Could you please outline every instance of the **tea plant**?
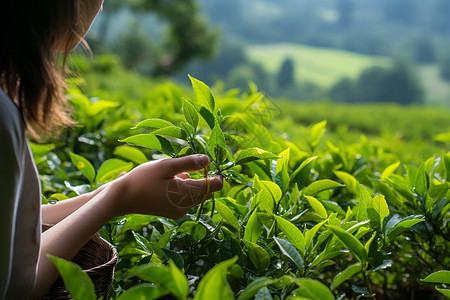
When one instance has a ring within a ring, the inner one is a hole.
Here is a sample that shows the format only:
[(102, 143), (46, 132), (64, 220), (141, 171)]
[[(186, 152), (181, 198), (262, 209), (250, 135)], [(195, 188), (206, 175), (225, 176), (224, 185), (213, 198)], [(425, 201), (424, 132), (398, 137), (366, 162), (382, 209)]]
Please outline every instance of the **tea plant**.
[[(156, 216), (130, 215), (112, 220), (100, 232), (101, 236), (117, 247), (119, 251), (112, 296), (119, 299), (157, 299), (164, 296), (180, 299), (354, 299), (362, 297), (404, 298), (425, 295), (430, 299), (449, 294), (445, 286), (437, 286), (437, 290), (425, 282), (448, 284), (448, 273), (444, 272), (437, 279), (428, 275), (449, 268), (450, 153), (437, 154), (416, 166), (400, 162), (367, 139), (353, 145), (335, 144), (326, 138), (326, 121), (302, 128), (304, 140), (288, 141), (279, 137), (271, 124), (279, 121), (268, 113), (271, 103), (252, 86), (248, 93), (239, 97), (231, 92), (216, 98), (207, 86), (191, 77), (194, 99), (182, 99), (178, 88), (166, 84), (160, 97), (155, 97), (154, 117), (137, 123), (131, 136), (125, 128), (123, 118), (117, 111), (119, 105), (101, 100), (95, 102), (87, 98), (74, 87), (68, 92), (81, 119), (85, 114), (92, 120), (66, 137), (69, 142), (55, 141), (49, 145), (33, 145), (40, 174), (57, 173), (60, 177), (43, 175), (44, 194), (49, 201), (56, 201), (89, 190), (114, 179), (118, 174), (150, 159), (157, 159), (162, 156), (176, 157), (197, 153), (209, 155), (211, 162), (206, 175), (222, 174), (226, 178), (224, 188), (201, 206), (193, 208), (180, 220), (172, 220)], [(78, 273), (70, 268), (59, 268), (62, 262), (57, 265), (69, 286), (71, 281), (67, 272)], [(104, 115), (95, 120), (92, 106), (101, 107)], [(143, 117), (150, 106), (145, 100), (138, 118)], [(136, 120), (136, 115), (129, 115), (128, 120)], [(165, 106), (157, 106), (161, 98)], [(70, 275), (81, 280), (82, 275)], [(123, 143), (143, 146), (132, 147)], [(200, 177), (205, 174), (191, 174)]]

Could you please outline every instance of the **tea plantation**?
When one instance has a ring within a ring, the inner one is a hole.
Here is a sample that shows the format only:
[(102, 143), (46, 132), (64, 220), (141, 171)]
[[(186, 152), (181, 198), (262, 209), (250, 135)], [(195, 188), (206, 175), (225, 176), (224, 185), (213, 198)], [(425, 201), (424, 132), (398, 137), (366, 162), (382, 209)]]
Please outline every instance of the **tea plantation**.
[[(206, 152), (211, 161), (207, 175), (224, 174), (224, 189), (179, 220), (143, 215), (128, 215), (112, 220), (98, 233), (117, 248), (119, 253), (111, 295), (113, 299), (321, 299), (358, 299), (362, 297), (381, 299), (444, 299), (450, 295), (450, 115), (447, 109), (384, 105), (351, 107), (326, 103), (309, 103), (277, 102), (266, 97), (252, 84), (247, 91), (224, 91), (218, 86), (211, 90), (199, 80), (191, 78), (193, 89), (165, 81), (152, 81), (126, 72), (101, 56), (83, 70), (85, 81), (70, 79), (67, 95), (75, 108), (78, 125), (46, 143), (32, 145), (34, 156), (41, 175), (44, 202), (56, 202), (93, 189), (112, 180), (119, 174), (149, 160)], [(62, 272), (68, 290), (81, 299), (96, 299), (92, 284), (79, 269), (70, 264)], [(204, 177), (202, 171), (192, 177)]]

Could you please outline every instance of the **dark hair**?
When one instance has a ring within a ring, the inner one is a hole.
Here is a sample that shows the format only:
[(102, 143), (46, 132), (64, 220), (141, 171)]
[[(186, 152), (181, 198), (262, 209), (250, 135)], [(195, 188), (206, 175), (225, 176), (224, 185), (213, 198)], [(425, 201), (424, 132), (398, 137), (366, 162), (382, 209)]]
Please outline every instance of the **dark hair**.
[[(80, 1), (76, 0), (7, 0), (1, 5), (0, 18), (0, 85), (18, 107), (30, 136), (35, 139), (55, 134), (60, 129), (74, 123), (70, 116), (70, 106), (64, 96), (65, 81), (63, 71), (67, 54), (74, 45), (70, 41), (71, 37), (76, 37), (80, 22)], [(63, 56), (54, 53), (55, 46), (63, 40), (67, 40), (62, 47)]]

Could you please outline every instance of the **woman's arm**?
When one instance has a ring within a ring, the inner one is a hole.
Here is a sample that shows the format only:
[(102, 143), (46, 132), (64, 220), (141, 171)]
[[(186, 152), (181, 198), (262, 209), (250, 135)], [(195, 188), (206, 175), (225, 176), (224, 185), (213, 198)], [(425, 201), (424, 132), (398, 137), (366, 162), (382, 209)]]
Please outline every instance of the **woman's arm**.
[[(99, 229), (112, 218), (131, 213), (139, 213), (157, 215), (176, 219), (182, 216), (192, 207), (212, 196), (212, 192), (220, 190), (222, 186), (222, 179), (219, 175), (211, 179), (193, 180), (184, 175), (176, 176), (186, 171), (193, 171), (201, 169), (207, 166), (209, 161), (205, 155), (193, 155), (180, 158), (149, 162), (138, 167), (127, 174), (106, 185), (89, 200), (87, 196), (76, 203), (85, 203), (50, 229), (44, 232), (41, 237), (41, 246), (37, 277), (33, 298), (37, 298), (43, 295), (50, 287), (59, 274), (53, 264), (45, 255), (50, 254), (70, 260)], [(65, 208), (67, 213), (79, 204), (69, 204)]]
[(102, 191), (106, 185), (103, 185), (94, 191), (75, 197), (58, 202), (54, 204), (46, 204), (41, 206), (42, 212), (42, 222), (46, 224), (56, 224), (71, 214), (89, 201)]

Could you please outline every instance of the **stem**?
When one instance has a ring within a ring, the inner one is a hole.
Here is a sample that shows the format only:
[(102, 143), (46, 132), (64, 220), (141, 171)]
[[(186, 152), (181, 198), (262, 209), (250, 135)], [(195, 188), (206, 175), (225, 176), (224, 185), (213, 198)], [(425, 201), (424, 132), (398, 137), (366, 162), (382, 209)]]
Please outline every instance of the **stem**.
[(213, 195), (211, 199), (212, 201), (212, 207), (210, 216), (212, 220), (212, 218), (214, 213), (215, 205), (215, 196), (213, 192)]
[(197, 216), (196, 217), (195, 222), (198, 223), (202, 210), (203, 210), (204, 202), (202, 203), (201, 204), (197, 212)]
[[(195, 222), (198, 223), (201, 213), (202, 212), (205, 201), (203, 201), (200, 206), (197, 212), (197, 214)], [(204, 178), (207, 178), (208, 174), (207, 167), (205, 167), (204, 170)], [(208, 192), (209, 190), (209, 179), (208, 181)]]
[(365, 284), (366, 288), (370, 295), (370, 298), (375, 299), (371, 291), (368, 278), (367, 273), (367, 272), (364, 267), (363, 276), (363, 277)]

